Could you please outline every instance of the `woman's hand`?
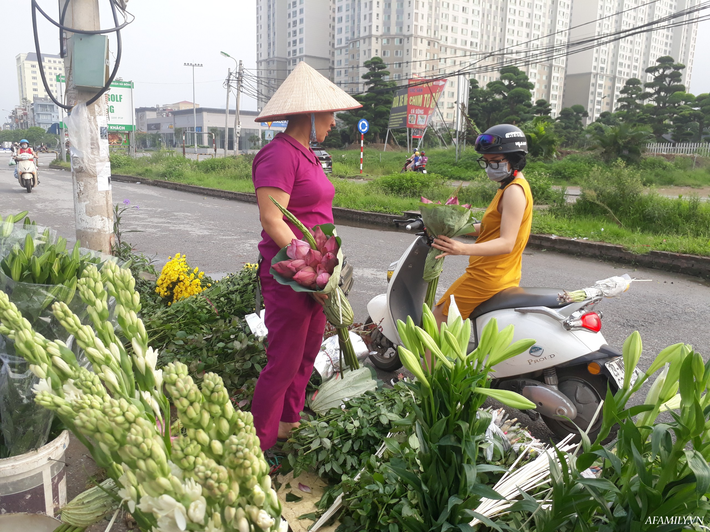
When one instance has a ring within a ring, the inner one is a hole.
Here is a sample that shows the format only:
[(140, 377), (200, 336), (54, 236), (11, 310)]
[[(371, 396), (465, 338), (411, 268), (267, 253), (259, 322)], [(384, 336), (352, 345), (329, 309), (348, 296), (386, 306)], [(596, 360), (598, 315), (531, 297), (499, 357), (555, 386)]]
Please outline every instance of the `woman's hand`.
[(468, 255), (468, 248), (469, 246), (458, 241), (442, 235), (441, 235), (433, 240), (432, 247), (442, 251), (443, 253), (435, 257), (438, 259), (451, 255)]
[(312, 292), (311, 294), (314, 299), (322, 306), (326, 305), (325, 304), (325, 302), (328, 298), (328, 295), (323, 293), (318, 293)]

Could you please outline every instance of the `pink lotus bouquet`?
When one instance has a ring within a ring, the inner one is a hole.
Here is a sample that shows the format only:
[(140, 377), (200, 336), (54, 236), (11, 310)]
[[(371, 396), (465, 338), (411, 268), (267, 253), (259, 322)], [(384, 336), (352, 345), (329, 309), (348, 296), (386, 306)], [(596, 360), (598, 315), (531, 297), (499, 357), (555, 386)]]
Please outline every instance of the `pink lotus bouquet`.
[(351, 305), (339, 285), (343, 258), (340, 239), (337, 235), (333, 224), (318, 225), (311, 229), (306, 228), (295, 216), (270, 197), (286, 218), (294, 224), (303, 234), (303, 240), (293, 239), (291, 243), (282, 249), (272, 260), (270, 272), (279, 283), (290, 286), (294, 291), (321, 293), (329, 295), (324, 304), (324, 311), (328, 320), (336, 329), (339, 337), (340, 351), (346, 365), (353, 369), (359, 369), (359, 364), (350, 339), (348, 328), (353, 322), (353, 313)]
[(294, 239), (285, 249), (289, 259), (277, 262), (272, 265), (273, 269), (284, 278), (292, 279), (302, 286), (314, 290), (324, 290), (339, 263), (337, 255), (340, 245), (336, 236), (329, 236), (325, 234), (320, 226), (315, 226), (312, 232), (316, 245), (316, 249), (311, 248), (310, 244), (303, 240)]

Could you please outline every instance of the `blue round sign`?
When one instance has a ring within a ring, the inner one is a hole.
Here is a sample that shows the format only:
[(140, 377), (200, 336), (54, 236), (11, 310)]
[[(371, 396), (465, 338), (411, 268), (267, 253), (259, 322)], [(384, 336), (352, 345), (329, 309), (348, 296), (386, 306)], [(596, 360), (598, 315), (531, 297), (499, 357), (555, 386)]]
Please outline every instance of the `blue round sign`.
[(366, 134), (369, 130), (369, 124), (367, 120), (365, 119), (360, 119), (357, 125), (358, 131), (362, 134)]

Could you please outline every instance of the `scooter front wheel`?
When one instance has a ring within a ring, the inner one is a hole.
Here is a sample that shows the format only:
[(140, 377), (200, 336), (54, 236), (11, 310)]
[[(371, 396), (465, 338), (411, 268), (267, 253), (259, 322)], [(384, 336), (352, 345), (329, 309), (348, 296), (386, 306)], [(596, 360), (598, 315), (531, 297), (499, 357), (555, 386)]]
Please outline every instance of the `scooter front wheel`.
[(25, 183), (25, 186), (27, 193), (31, 193), (32, 191), (32, 181), (30, 180)]
[[(382, 333), (378, 328), (373, 326), (369, 339), (369, 345), (370, 351), (369, 358), (375, 367), (384, 371), (392, 372), (402, 367), (401, 361), (395, 345), (390, 342)], [(364, 326), (372, 325), (372, 319), (368, 317)]]

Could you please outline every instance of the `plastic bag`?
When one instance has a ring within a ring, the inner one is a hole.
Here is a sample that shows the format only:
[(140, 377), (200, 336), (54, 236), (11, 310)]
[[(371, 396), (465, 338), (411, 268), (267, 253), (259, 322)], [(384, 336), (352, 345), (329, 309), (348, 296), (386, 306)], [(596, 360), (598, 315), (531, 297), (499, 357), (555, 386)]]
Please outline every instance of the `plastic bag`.
[(5, 236), (0, 235), (0, 261), (10, 253), (14, 245), (22, 245), (25, 239), (28, 234), (31, 234), (36, 246), (41, 243), (47, 243), (52, 244), (57, 242), (57, 234), (55, 230), (46, 227), (34, 225), (29, 225), (25, 226), (20, 223), (16, 223), (9, 235)]
[(33, 375), (29, 368), (29, 363), (23, 358), (16, 355), (12, 341), (0, 335), (0, 422), (4, 444), (4, 448), (0, 447), (6, 456), (17, 456), (41, 447), (47, 443), (54, 415), (53, 412), (35, 403), (33, 387), (39, 382), (39, 378)]
[(15, 166), (16, 164), (15, 160), (12, 158), (11, 158), (8, 165), (11, 166)]
[[(323, 381), (330, 379), (336, 373), (340, 371), (340, 348), (338, 336), (334, 335), (323, 341), (321, 348), (314, 362), (314, 368), (320, 375)], [(359, 361), (364, 361), (367, 357), (369, 353), (368, 347), (359, 335), (350, 331), (349, 336), (356, 356)]]
[(96, 176), (98, 191), (107, 191), (111, 189), (110, 179), (111, 173), (109, 158), (108, 127), (106, 115), (99, 113), (91, 115), (88, 111), (85, 103), (80, 103), (73, 108), (70, 115), (64, 120), (67, 126), (70, 145), (71, 163), (73, 171)]

